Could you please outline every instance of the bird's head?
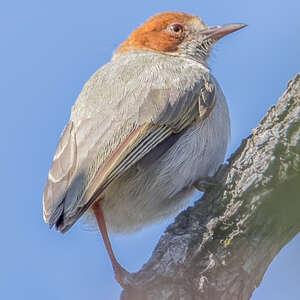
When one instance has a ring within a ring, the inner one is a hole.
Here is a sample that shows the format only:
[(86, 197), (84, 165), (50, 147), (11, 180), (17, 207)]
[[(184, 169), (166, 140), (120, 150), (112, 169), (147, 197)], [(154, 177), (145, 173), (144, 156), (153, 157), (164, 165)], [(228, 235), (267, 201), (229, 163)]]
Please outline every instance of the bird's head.
[(245, 24), (234, 24), (219, 26), (208, 27), (199, 17), (184, 13), (178, 12), (168, 12), (166, 13), (161, 13), (151, 18), (133, 32), (126, 41), (122, 43), (115, 53), (114, 58), (131, 51), (153, 51), (163, 53), (168, 55), (186, 57), (202, 62), (206, 62), (206, 60), (209, 56), (212, 47), (219, 39), (228, 34), (238, 30), (246, 26)]

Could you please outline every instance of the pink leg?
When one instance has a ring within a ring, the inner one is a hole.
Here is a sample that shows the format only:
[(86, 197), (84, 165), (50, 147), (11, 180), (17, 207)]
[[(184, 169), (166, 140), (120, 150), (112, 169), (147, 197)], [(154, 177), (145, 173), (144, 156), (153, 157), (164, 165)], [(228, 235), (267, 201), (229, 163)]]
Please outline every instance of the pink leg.
[(115, 275), (115, 277), (119, 284), (123, 287), (124, 287), (129, 284), (127, 283), (126, 285), (126, 281), (128, 282), (127, 278), (130, 274), (120, 265), (114, 255), (108, 235), (103, 213), (99, 202), (97, 202), (92, 206), (98, 225), (98, 226), (102, 235), (103, 240), (111, 261)]

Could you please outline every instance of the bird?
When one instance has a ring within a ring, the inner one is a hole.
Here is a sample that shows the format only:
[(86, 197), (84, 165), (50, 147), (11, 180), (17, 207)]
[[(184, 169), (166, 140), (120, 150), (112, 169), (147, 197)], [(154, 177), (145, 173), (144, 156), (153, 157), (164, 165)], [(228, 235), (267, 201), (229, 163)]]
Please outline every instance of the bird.
[(117, 280), (122, 287), (127, 286), (130, 281), (130, 274), (120, 265), (113, 252), (108, 233), (124, 234), (137, 231), (145, 226), (174, 215), (188, 204), (196, 189), (203, 190), (212, 182), (213, 175), (224, 160), (230, 135), (230, 120), (227, 102), (220, 86), (208, 67), (208, 59), (215, 43), (221, 38), (246, 26), (240, 23), (218, 26), (208, 26), (197, 16), (181, 12), (162, 12), (150, 18), (129, 35), (128, 39), (121, 44), (113, 54), (112, 59), (94, 73), (84, 86), (71, 110), (70, 120), (63, 130), (48, 176), (43, 196), (43, 213), (44, 221), (62, 233), (66, 232), (84, 215), (93, 218), (101, 233)]

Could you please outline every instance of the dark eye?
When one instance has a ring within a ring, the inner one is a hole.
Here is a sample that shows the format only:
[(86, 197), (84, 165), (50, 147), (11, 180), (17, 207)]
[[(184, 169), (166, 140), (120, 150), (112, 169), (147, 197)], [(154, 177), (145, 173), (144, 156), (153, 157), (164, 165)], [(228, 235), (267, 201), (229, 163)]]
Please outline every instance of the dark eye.
[(173, 33), (177, 35), (181, 34), (182, 32), (183, 34), (183, 30), (184, 30), (182, 25), (180, 24), (179, 24), (175, 23), (177, 24), (172, 24), (169, 26), (169, 30)]

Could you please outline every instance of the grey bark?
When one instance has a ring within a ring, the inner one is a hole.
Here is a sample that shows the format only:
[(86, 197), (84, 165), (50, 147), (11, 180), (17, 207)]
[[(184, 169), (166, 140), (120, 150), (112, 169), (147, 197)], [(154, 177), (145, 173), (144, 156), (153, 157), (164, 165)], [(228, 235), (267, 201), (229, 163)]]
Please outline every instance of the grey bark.
[(150, 259), (139, 272), (133, 275), (133, 284), (125, 289), (121, 296), (121, 300), (173, 300), (220, 299), (224, 300), (249, 299), (261, 280), (270, 263), (283, 246), (289, 242), (299, 231), (300, 227), (300, 80), (299, 73), (288, 85), (287, 89), (276, 105), (272, 106), (259, 125), (222, 167), (218, 170), (216, 177), (220, 184), (206, 192), (200, 200), (177, 216), (174, 223), (169, 226), (161, 238)]

